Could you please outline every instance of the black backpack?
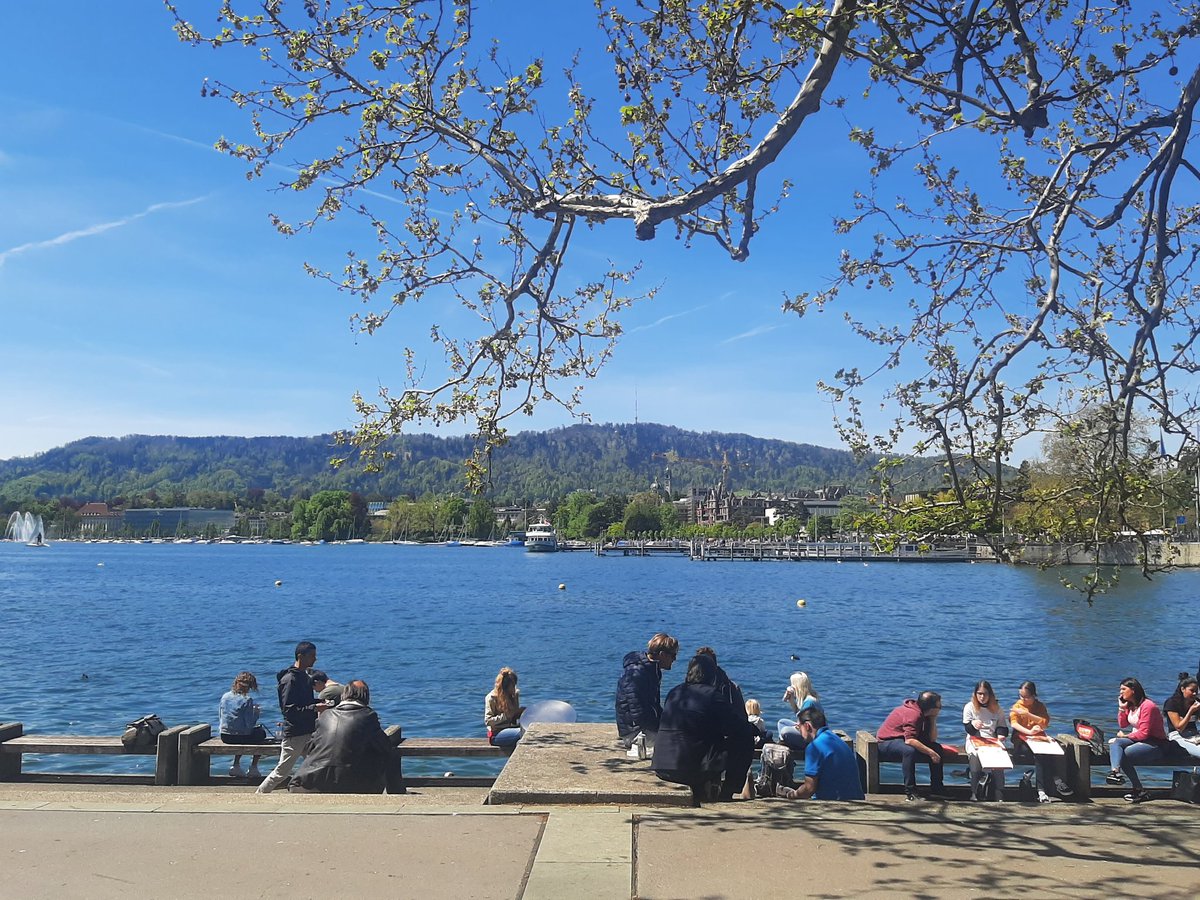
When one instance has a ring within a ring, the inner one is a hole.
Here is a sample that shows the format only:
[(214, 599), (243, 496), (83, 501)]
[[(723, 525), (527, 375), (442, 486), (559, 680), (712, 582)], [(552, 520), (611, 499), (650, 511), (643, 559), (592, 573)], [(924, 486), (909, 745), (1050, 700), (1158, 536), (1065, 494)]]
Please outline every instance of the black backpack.
[(755, 797), (774, 797), (778, 786), (794, 787), (794, 759), (791, 749), (782, 744), (767, 743), (762, 746), (760, 772), (754, 783)]
[(1110, 759), (1103, 730), (1084, 719), (1075, 718), (1073, 722), (1075, 732), (1077, 737), (1089, 745), (1092, 756), (1103, 761)]

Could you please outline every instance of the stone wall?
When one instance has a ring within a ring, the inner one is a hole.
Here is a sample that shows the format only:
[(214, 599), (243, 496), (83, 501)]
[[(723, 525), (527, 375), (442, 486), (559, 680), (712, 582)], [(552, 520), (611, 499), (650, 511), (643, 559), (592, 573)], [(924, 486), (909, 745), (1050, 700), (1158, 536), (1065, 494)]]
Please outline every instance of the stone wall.
[[(1092, 564), (1094, 560), (1094, 550), (1081, 544), (1039, 544), (1029, 543), (1017, 548), (1013, 555), (1014, 561), (1021, 564), (1037, 565), (1050, 564)], [(1190, 542), (1152, 542), (1147, 545), (1154, 564), (1167, 564), (1180, 567), (1200, 567), (1200, 543)], [(1142, 546), (1139, 541), (1121, 541), (1100, 546), (1100, 564), (1105, 565), (1139, 565)]]

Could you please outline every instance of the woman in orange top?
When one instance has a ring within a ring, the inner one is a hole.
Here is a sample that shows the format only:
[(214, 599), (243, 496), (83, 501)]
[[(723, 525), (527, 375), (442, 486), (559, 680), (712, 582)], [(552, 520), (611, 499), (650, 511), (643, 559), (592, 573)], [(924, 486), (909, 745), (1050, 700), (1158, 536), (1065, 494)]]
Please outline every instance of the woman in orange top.
[(1023, 762), (1029, 762), (1031, 756), (1035, 767), (1035, 784), (1040, 802), (1051, 802), (1046, 788), (1052, 780), (1055, 789), (1061, 797), (1071, 796), (1073, 791), (1062, 778), (1063, 757), (1035, 754), (1029, 749), (1028, 740), (1044, 737), (1050, 718), (1047, 708), (1038, 698), (1035, 682), (1025, 681), (1019, 686), (1019, 698), (1010, 710), (1010, 722), (1013, 733), (1013, 756)]

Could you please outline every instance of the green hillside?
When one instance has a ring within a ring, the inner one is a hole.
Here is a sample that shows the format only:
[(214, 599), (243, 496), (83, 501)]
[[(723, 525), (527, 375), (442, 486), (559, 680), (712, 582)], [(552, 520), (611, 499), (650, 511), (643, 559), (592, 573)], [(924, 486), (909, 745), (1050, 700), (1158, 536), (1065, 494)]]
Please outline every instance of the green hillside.
[[(462, 461), (471, 454), (471, 438), (417, 434), (398, 439), (392, 446), (398, 457), (381, 473), (367, 473), (352, 460), (337, 470), (328, 461), (343, 452), (328, 435), (309, 437), (185, 437), (133, 435), (120, 438), (86, 438), (32, 457), (0, 461), (0, 503), (12, 509), (29, 500), (106, 500), (154, 492), (164, 499), (206, 492), (241, 495), (256, 488), (289, 497), (325, 489), (353, 490), (378, 499), (464, 491)], [(645, 490), (655, 481), (663, 484), (669, 467), (673, 492), (714, 485), (721, 478), (722, 459), (729, 458), (729, 486), (736, 491), (790, 492), (839, 483), (863, 492), (870, 486), (872, 459), (857, 461), (846, 451), (735, 434), (693, 432), (656, 424), (580, 425), (546, 431), (519, 433), (495, 453), (491, 469), (493, 501), (502, 503), (556, 499), (581, 488), (604, 494), (627, 494)], [(940, 485), (940, 468), (913, 462), (911, 489)]]

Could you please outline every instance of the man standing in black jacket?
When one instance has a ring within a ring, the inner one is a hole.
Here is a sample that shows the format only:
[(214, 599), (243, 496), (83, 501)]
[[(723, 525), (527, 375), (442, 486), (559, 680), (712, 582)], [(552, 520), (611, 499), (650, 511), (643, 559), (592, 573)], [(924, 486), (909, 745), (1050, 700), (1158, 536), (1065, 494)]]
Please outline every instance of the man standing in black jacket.
[(330, 705), (317, 702), (308, 672), (317, 660), (317, 648), (312, 642), (302, 641), (295, 646), (295, 663), (277, 673), (279, 704), (285, 723), (279, 762), (258, 788), (256, 793), (263, 794), (270, 793), (288, 779), (300, 758), (307, 755), (318, 713)]

